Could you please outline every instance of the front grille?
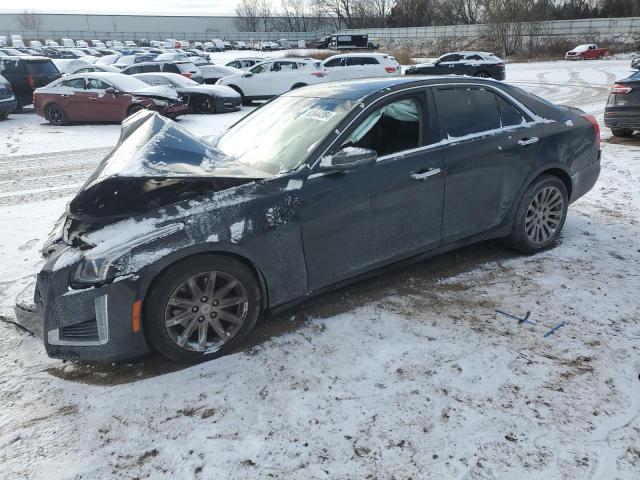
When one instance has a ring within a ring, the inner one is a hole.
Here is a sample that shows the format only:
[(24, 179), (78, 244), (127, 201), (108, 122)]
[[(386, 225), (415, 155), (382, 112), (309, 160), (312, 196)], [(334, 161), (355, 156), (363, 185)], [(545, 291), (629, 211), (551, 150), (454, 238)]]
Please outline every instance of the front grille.
[(60, 329), (60, 339), (66, 341), (82, 342), (93, 341), (98, 341), (99, 339), (98, 329), (96, 320), (90, 320), (75, 325), (62, 327)]

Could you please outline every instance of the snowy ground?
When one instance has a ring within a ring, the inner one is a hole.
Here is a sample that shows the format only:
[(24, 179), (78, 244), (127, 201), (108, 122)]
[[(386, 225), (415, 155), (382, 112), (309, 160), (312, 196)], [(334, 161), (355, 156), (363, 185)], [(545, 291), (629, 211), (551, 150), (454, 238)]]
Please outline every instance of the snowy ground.
[[(65, 363), (47, 358), (40, 341), (7, 323), (0, 324), (0, 478), (280, 478), (639, 479), (640, 467), (640, 139), (622, 142), (606, 139), (601, 177), (594, 190), (571, 207), (561, 243), (555, 250), (524, 258), (489, 241), (323, 296), (292, 311), (260, 323), (249, 347), (225, 358), (181, 370), (157, 357), (111, 366)], [(0, 265), (0, 315), (11, 321), (13, 298), (39, 267), (38, 248), (67, 200), (118, 136), (118, 126), (92, 125), (52, 128), (31, 112), (0, 122)], [(609, 85), (628, 73), (628, 61), (509, 64), (508, 80), (555, 102), (578, 106), (602, 118)], [(180, 123), (198, 134), (212, 135), (234, 122), (239, 114), (185, 117)], [(524, 326), (494, 313), (496, 308), (519, 314), (530, 310), (537, 326)], [(548, 327), (564, 320), (568, 324), (550, 337), (543, 336)]]

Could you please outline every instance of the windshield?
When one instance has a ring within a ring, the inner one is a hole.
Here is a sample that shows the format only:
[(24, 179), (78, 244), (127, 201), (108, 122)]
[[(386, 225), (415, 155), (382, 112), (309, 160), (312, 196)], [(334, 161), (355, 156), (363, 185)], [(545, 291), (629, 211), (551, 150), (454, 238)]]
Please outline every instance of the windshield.
[(241, 163), (273, 175), (293, 170), (303, 163), (317, 144), (333, 131), (352, 109), (355, 103), (351, 101), (319, 98), (287, 97), (278, 98), (260, 108), (227, 131), (218, 141), (217, 148), (225, 155), (231, 157)]

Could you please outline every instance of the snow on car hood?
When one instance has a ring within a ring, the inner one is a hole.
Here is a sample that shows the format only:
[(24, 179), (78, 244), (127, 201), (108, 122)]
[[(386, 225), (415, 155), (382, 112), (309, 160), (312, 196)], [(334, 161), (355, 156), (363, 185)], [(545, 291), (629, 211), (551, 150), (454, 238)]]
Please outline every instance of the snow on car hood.
[(128, 92), (132, 94), (145, 96), (152, 97), (158, 97), (165, 98), (173, 100), (177, 100), (179, 97), (176, 91), (173, 87), (165, 86), (148, 86), (150, 87), (143, 88)]
[(220, 97), (229, 98), (239, 98), (240, 94), (232, 88), (225, 85), (206, 85), (191, 86), (189, 90), (203, 93), (212, 94)]
[(218, 191), (270, 177), (271, 175), (243, 164), (223, 154), (207, 141), (190, 133), (173, 121), (146, 109), (124, 120), (118, 144), (100, 163), (70, 204), (69, 213), (76, 219), (88, 222), (109, 222), (183, 200)]

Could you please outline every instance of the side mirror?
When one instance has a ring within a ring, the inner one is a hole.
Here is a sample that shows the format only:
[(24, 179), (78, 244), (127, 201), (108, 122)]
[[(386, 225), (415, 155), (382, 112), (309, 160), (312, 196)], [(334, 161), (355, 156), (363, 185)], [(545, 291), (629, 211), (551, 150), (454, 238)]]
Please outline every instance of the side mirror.
[(110, 87), (105, 90), (106, 95), (107, 94), (110, 94), (115, 95), (117, 92), (116, 88)]
[(375, 151), (363, 148), (353, 147), (346, 147), (332, 156), (324, 157), (319, 164), (319, 171), (347, 171), (357, 169), (374, 165), (377, 160), (377, 154)]
[(246, 78), (254, 76), (253, 75), (253, 73), (249, 72), (247, 72), (242, 76)]

